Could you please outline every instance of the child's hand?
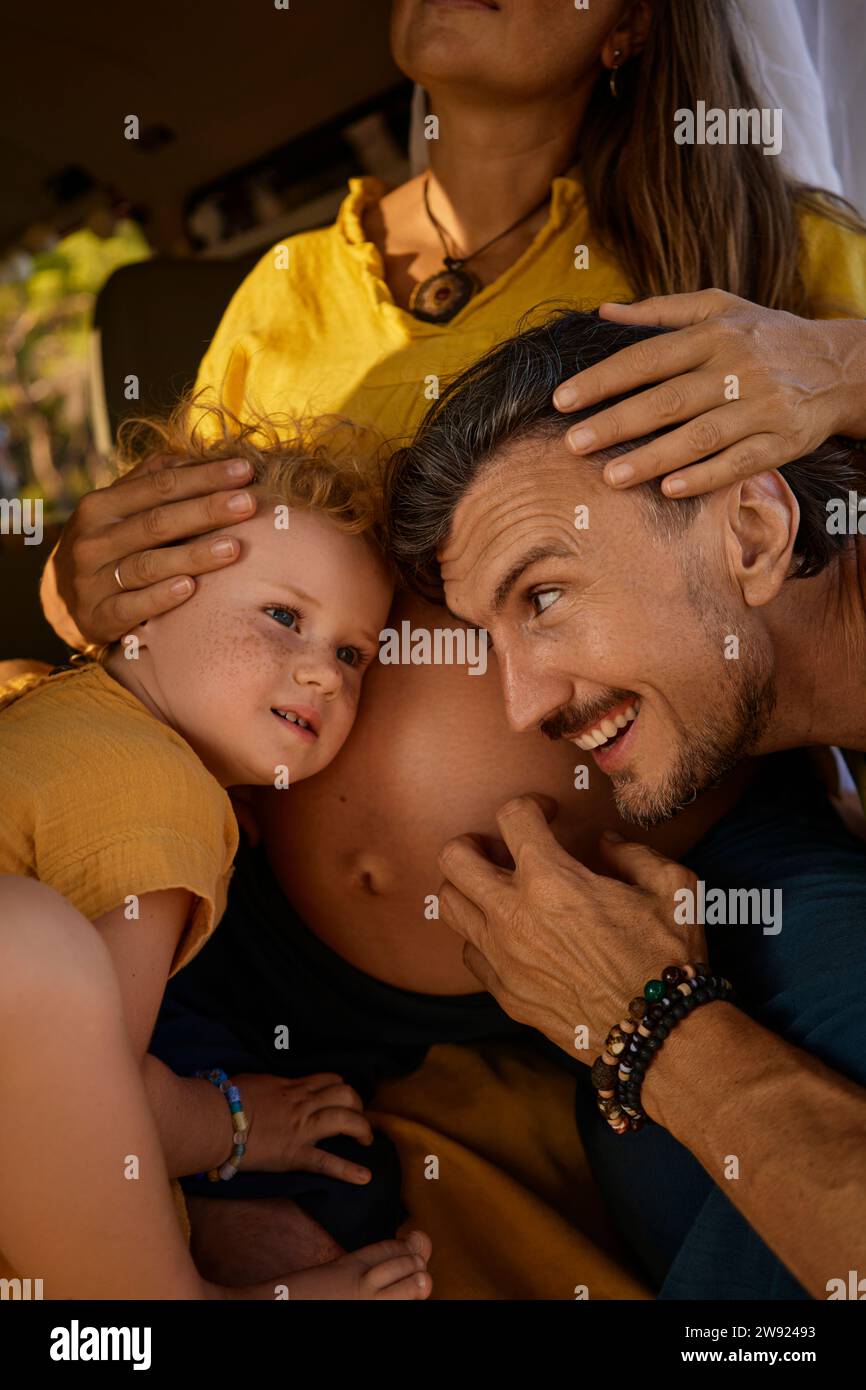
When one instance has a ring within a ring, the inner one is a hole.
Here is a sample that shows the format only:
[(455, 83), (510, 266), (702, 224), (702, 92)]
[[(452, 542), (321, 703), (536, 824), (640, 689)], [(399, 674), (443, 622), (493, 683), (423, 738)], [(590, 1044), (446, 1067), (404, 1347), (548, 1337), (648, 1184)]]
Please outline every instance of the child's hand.
[(364, 1184), (370, 1181), (370, 1170), (318, 1147), (319, 1140), (341, 1134), (350, 1135), (366, 1147), (373, 1143), (372, 1128), (364, 1116), (361, 1098), (339, 1075), (328, 1073), (288, 1080), (270, 1075), (244, 1074), (233, 1078), (240, 1090), (249, 1124), (249, 1132), (243, 1168), (259, 1171), (282, 1171), (299, 1170), (322, 1173), (354, 1184)]

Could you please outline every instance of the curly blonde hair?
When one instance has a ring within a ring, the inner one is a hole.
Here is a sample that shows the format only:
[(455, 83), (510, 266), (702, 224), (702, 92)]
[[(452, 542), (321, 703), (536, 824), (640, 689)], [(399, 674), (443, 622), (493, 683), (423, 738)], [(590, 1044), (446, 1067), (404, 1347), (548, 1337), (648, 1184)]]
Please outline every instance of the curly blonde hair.
[(279, 502), (326, 515), (339, 529), (368, 538), (384, 555), (385, 549), (382, 526), (383, 454), (380, 440), (374, 433), (338, 416), (311, 417), (307, 419), (252, 414), (244, 421), (221, 405), (210, 403), (200, 395), (181, 402), (167, 418), (130, 418), (119, 427), (115, 461), (119, 477), (143, 462), (160, 459), (173, 466), (241, 458), (251, 465), (250, 487)]
[[(139, 464), (158, 462), (174, 467), (239, 458), (250, 463), (252, 478), (247, 486), (273, 501), (327, 516), (339, 530), (360, 536), (377, 552), (392, 580), (396, 573), (387, 549), (382, 514), (384, 455), (381, 439), (373, 432), (337, 415), (303, 419), (253, 414), (243, 421), (221, 405), (210, 403), (199, 396), (183, 400), (168, 417), (134, 417), (121, 422), (113, 461), (119, 479)], [(103, 664), (116, 643), (86, 645), (83, 656)]]

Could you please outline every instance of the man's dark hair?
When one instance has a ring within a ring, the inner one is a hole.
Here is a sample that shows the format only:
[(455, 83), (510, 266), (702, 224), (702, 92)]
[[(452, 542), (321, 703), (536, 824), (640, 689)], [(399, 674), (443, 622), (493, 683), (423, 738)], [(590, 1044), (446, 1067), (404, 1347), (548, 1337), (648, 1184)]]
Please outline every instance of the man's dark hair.
[[(625, 326), (602, 320), (597, 313), (558, 308), (552, 315), (503, 342), (457, 376), (427, 412), (412, 443), (392, 456), (386, 481), (386, 504), (389, 541), (402, 579), (410, 587), (439, 602), (443, 595), (436, 553), (449, 534), (455, 509), (486, 463), (505, 446), (529, 439), (545, 440), (563, 434), (571, 425), (639, 392), (631, 391), (573, 415), (562, 415), (552, 404), (553, 391), (562, 381), (626, 347), (672, 330), (643, 326)], [(841, 438), (833, 438), (784, 468), (784, 476), (798, 500), (801, 516), (790, 577), (809, 577), (821, 572), (846, 545), (849, 538), (827, 532), (827, 503), (863, 483), (862, 462), (857, 450)], [(706, 498), (671, 499), (662, 492), (658, 479), (633, 489), (654, 520), (672, 539), (697, 514)], [(640, 439), (613, 446), (593, 456), (600, 464), (676, 427), (668, 426)]]

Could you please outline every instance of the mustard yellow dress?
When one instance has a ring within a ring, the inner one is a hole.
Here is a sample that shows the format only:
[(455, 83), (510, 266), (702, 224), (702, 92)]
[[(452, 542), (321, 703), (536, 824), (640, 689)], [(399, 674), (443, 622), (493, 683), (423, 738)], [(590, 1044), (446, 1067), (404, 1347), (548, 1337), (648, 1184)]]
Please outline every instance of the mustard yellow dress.
[(0, 873), (33, 877), (53, 888), (92, 922), (122, 904), (130, 897), (170, 888), (186, 888), (194, 896), (194, 904), (169, 972), (174, 974), (202, 948), (224, 911), (228, 883), (238, 842), (237, 825), (229, 798), (186, 741), (94, 662), (50, 676), (24, 675), (0, 690), (0, 806)]
[[(201, 949), (222, 916), (239, 833), (229, 798), (183, 738), (148, 712), (144, 705), (95, 662), (53, 675), (22, 674), (0, 691), (0, 873), (36, 878), (55, 889), (92, 922), (132, 897), (169, 888), (186, 888), (193, 896), (193, 906), (170, 968), (173, 975)], [(190, 1232), (180, 1184), (172, 1182), (173, 1196), (183, 1230)], [(0, 1253), (0, 1277), (14, 1277), (14, 1272)]]

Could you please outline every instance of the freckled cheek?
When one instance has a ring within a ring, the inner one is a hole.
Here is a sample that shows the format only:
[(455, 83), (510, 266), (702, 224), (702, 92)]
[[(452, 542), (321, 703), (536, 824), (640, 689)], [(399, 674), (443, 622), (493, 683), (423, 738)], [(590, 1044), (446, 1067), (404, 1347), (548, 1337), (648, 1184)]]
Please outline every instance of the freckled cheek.
[(246, 683), (254, 683), (260, 688), (270, 689), (284, 679), (296, 654), (298, 643), (275, 626), (272, 633), (267, 627), (251, 624), (247, 626), (239, 625), (230, 642), (230, 666), (236, 671), (242, 668), (247, 672)]
[(209, 634), (201, 635), (192, 645), (190, 652), (197, 674), (196, 685), (203, 698), (201, 703), (212, 712), (229, 709), (251, 713), (260, 707), (264, 710), (286, 664), (285, 646), (277, 639), (274, 643), (253, 626), (236, 622), (223, 630), (214, 627)]
[(350, 718), (355, 718), (360, 701), (362, 688), (362, 676), (350, 671), (348, 675), (344, 680), (340, 695), (340, 704)]
[(337, 699), (332, 707), (329, 732), (336, 739), (342, 740), (346, 738), (357, 716), (360, 696), (360, 683), (350, 675), (348, 681), (345, 681)]

